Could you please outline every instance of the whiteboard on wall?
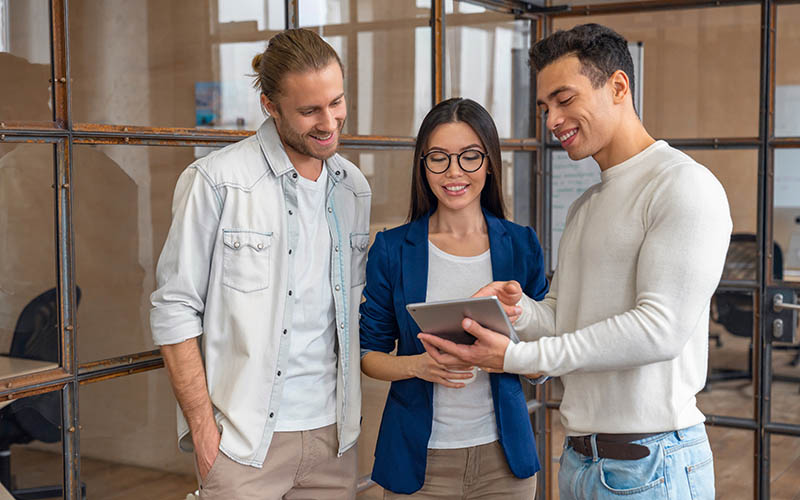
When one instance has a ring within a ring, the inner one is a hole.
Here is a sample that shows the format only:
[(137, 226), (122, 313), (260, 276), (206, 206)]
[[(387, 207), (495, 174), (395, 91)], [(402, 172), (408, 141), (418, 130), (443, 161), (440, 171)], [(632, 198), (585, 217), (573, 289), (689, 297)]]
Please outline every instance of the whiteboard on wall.
[(773, 206), (777, 208), (791, 208), (800, 207), (800, 149), (776, 149), (774, 152), (774, 173), (773, 196)]
[(551, 157), (552, 176), (551, 185), (551, 260), (552, 270), (556, 267), (559, 244), (565, 225), (568, 210), (572, 203), (591, 186), (600, 182), (600, 168), (593, 158), (589, 157), (579, 161), (570, 160), (566, 152), (561, 150), (552, 152)]
[[(563, 232), (568, 210), (572, 203), (591, 186), (600, 182), (600, 170), (598, 164), (590, 157), (577, 161), (572, 161), (564, 150), (558, 150), (551, 153), (551, 205), (550, 246), (551, 270), (556, 268), (559, 244)], [(633, 60), (634, 70), (634, 104), (641, 120), (643, 115), (643, 78), (642, 74), (644, 47), (642, 42), (635, 42), (628, 45)]]
[(788, 137), (800, 135), (800, 85), (777, 85), (775, 91), (775, 112), (774, 133), (776, 137)]

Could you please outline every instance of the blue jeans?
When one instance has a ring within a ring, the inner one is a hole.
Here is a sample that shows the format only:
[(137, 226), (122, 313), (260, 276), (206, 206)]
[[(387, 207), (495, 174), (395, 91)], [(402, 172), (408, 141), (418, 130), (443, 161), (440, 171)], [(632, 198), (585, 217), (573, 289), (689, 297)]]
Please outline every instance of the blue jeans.
[(593, 440), (594, 457), (584, 456), (566, 444), (561, 457), (558, 481), (561, 500), (604, 500), (608, 499), (645, 500), (659, 499), (670, 500), (713, 500), (715, 496), (713, 458), (703, 423), (681, 430), (659, 434), (634, 442), (648, 447), (650, 455), (640, 460), (618, 460), (597, 457), (594, 435)]

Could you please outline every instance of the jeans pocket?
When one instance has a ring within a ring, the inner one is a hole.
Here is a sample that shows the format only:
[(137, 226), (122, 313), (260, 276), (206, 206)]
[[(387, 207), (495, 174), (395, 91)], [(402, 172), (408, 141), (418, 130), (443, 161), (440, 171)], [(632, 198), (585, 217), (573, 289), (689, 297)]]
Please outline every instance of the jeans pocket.
[(663, 462), (660, 455), (659, 450), (651, 450), (650, 456), (637, 460), (624, 460), (600, 459), (599, 468), (600, 482), (609, 496), (635, 496), (632, 498), (653, 499), (666, 498), (666, 482), (663, 471)]
[(686, 468), (691, 495), (691, 500), (713, 500), (715, 496), (713, 456), (709, 456), (708, 458), (694, 465), (688, 466)]

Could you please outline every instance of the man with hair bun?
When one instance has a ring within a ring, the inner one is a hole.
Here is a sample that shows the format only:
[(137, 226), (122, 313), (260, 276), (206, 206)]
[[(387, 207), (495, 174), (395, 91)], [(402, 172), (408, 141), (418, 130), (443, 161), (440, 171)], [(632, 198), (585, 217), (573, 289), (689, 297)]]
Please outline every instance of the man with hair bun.
[(151, 329), (155, 343), (160, 346), (179, 408), (179, 447), (194, 452), (201, 500), (232, 499), (355, 498), (356, 442), (359, 434), (361, 402), (358, 306), (364, 284), (371, 194), (367, 181), (356, 167), (336, 153), (346, 115), (342, 64), (336, 52), (314, 32), (297, 28), (277, 34), (252, 62), (262, 107), (269, 115), (255, 135), (196, 160), (180, 176), (174, 194), (172, 224), (157, 267), (157, 290), (152, 294)]
[(452, 362), (432, 347), (439, 347), (466, 363), (512, 373), (538, 373), (561, 378), (564, 388), (560, 412), (567, 436), (558, 472), (560, 500), (645, 499), (714, 500), (714, 461), (696, 396), (706, 381), (710, 301), (721, 276), (732, 227), (726, 192), (713, 174), (690, 157), (648, 134), (635, 112), (632, 99), (634, 75), (626, 40), (611, 29), (593, 23), (552, 34), (531, 48), (531, 62), (537, 77), (537, 104), (546, 117), (546, 125), (573, 161), (592, 156), (601, 169), (601, 182), (591, 187), (570, 206), (558, 253), (557, 265), (548, 295), (539, 303), (524, 295), (518, 282), (494, 282), (478, 293), (498, 296), (511, 315), (519, 315), (515, 328), (523, 342), (516, 343), (467, 319), (462, 326), (478, 338), (472, 346), (455, 346), (423, 335), (437, 361)]

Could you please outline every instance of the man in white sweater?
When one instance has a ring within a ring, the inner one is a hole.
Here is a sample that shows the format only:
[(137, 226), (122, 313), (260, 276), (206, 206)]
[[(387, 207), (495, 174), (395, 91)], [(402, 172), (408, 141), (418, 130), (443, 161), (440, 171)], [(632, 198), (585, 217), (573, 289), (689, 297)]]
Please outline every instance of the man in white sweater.
[(713, 458), (695, 396), (704, 386), (707, 368), (709, 303), (721, 275), (732, 227), (726, 193), (710, 171), (663, 141), (655, 141), (646, 131), (633, 109), (633, 66), (625, 38), (605, 27), (592, 24), (554, 33), (531, 48), (531, 62), (537, 73), (538, 106), (547, 115), (547, 126), (574, 161), (591, 155), (601, 167), (601, 182), (588, 190), (571, 206), (560, 245), (557, 266), (548, 296), (538, 303), (525, 296), (516, 282), (494, 282), (481, 291), (480, 295), (497, 295), (507, 307), (522, 341), (516, 344), (466, 318), (463, 327), (478, 338), (473, 346), (459, 346), (425, 334), (419, 334), (432, 356), (445, 363), (454, 357), (483, 368), (522, 374), (536, 372), (563, 379), (564, 393), (560, 409), (568, 437), (561, 459), (559, 486), (561, 500), (610, 498), (625, 494), (627, 498), (714, 499)]

